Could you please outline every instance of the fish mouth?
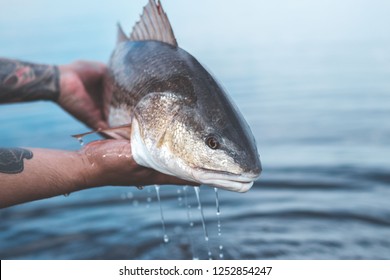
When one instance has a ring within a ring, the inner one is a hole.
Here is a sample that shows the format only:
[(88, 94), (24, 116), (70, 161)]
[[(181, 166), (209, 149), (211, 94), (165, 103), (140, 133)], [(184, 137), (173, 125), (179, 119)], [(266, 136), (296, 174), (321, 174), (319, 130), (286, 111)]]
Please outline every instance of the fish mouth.
[(195, 180), (203, 184), (209, 185), (231, 191), (238, 192), (242, 192), (240, 193), (247, 192), (251, 188), (254, 182), (260, 175), (260, 173), (255, 174), (251, 173), (236, 174), (234, 173), (220, 171), (205, 169), (198, 169), (194, 171), (193, 170), (192, 174)]

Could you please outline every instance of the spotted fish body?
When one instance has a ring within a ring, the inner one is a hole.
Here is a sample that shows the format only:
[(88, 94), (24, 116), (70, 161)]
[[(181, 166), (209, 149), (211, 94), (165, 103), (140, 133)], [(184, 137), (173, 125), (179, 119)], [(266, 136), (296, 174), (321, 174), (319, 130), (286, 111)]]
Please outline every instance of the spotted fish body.
[(261, 172), (261, 166), (255, 140), (246, 122), (220, 85), (215, 80), (193, 56), (178, 46), (168, 19), (159, 2), (150, 0), (139, 21), (128, 38), (119, 26), (118, 42), (109, 62), (109, 70), (105, 80), (105, 110), (110, 126), (115, 127), (131, 124), (131, 130), (121, 129), (111, 134), (112, 137), (130, 139), (134, 158), (138, 164), (187, 180), (240, 192), (247, 191)]

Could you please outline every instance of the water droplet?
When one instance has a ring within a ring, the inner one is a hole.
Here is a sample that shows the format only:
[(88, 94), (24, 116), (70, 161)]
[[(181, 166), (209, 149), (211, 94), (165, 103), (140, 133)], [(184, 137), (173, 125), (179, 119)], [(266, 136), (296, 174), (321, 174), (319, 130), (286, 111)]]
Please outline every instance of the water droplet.
[(129, 192), (126, 194), (128, 199), (132, 199), (134, 196), (132, 192)]
[(84, 144), (83, 138), (82, 137), (78, 137), (76, 138), (81, 146), (85, 145)]
[(218, 193), (218, 189), (216, 188), (214, 188), (216, 199), (216, 214), (219, 215), (220, 215), (219, 199)]
[(188, 194), (187, 189), (188, 191), (188, 186), (183, 186), (184, 197), (185, 199), (185, 204), (187, 211), (187, 216), (189, 224), (190, 229), (188, 232), (191, 246), (192, 258), (195, 260), (199, 259), (198, 258), (196, 255), (195, 250), (193, 234), (194, 236), (194, 224), (192, 220), (192, 217), (191, 206), (189, 203), (188, 198)]
[[(221, 230), (221, 225), (220, 214), (221, 216), (220, 208), (218, 192), (218, 189), (216, 188), (214, 188), (216, 201), (216, 208), (217, 222), (218, 234), (219, 242), (221, 242), (222, 231)], [(219, 255), (220, 259), (223, 259), (223, 247), (220, 243), (219, 248)]]
[[(157, 185), (155, 185), (155, 188), (158, 202), (159, 202), (160, 211), (162, 227), (163, 231), (163, 240), (166, 244), (169, 241), (169, 239), (166, 233), (165, 220), (164, 218), (162, 206), (160, 196), (160, 187)], [(168, 241), (166, 241), (167, 239)]]
[(144, 188), (144, 186), (136, 186), (138, 190), (143, 190)]
[(152, 199), (149, 195), (146, 199), (146, 208), (150, 208), (150, 204), (152, 201)]
[(71, 193), (67, 193), (63, 194), (64, 197), (68, 197), (70, 194)]
[(210, 248), (209, 239), (207, 230), (206, 226), (205, 221), (203, 210), (200, 198), (200, 187), (196, 186), (197, 187), (194, 187), (195, 192), (198, 203), (198, 208), (200, 211), (202, 223), (204, 234), (205, 240), (207, 245), (209, 258), (212, 259), (212, 254)]
[(183, 206), (183, 201), (182, 192), (181, 188), (178, 188), (176, 192), (177, 192), (178, 197), (177, 198), (178, 204), (180, 207)]

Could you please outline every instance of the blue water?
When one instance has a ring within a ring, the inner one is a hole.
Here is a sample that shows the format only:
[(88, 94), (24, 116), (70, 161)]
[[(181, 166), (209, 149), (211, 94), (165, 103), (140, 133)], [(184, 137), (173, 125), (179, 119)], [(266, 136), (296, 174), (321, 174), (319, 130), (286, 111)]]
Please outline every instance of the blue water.
[[(214, 189), (203, 186), (200, 192), (213, 258), (218, 258), (220, 244), (226, 259), (390, 259), (390, 39), (388, 34), (390, 3), (383, 1), (273, 1), (188, 1), (165, 0), (163, 4), (170, 18), (179, 44), (198, 58), (223, 84), (248, 121), (257, 140), (264, 169), (262, 176), (247, 194), (219, 191), (221, 212), (222, 236), (218, 237)], [(140, 191), (135, 188), (105, 187), (25, 204), (0, 210), (0, 258), (6, 259), (208, 259), (207, 248), (195, 194), (192, 188), (169, 186), (160, 189), (168, 243), (164, 243), (159, 206), (153, 186)], [(93, 1), (65, 1), (61, 3), (40, 0), (31, 2), (14, 1), (0, 4), (0, 55), (37, 62), (62, 64), (81, 59), (107, 61), (115, 41), (115, 23), (120, 20), (127, 31), (131, 28), (146, 1), (115, 1), (104, 4)], [(23, 146), (62, 149), (79, 149), (79, 144), (70, 135), (89, 130), (50, 102), (0, 106), (0, 146)], [(188, 213), (195, 224), (192, 228), (189, 224)], [(191, 208), (187, 212), (186, 199)]]

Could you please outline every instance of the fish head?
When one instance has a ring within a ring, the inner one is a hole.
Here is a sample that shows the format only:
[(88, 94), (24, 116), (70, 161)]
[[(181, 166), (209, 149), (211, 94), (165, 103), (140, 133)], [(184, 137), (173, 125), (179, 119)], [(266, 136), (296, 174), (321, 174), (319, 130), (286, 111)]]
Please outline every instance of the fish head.
[(261, 173), (261, 165), (255, 140), (249, 127), (237, 109), (225, 96), (215, 102), (205, 103), (200, 100), (195, 101), (174, 92), (148, 94), (137, 106), (132, 125), (132, 143), (134, 159), (140, 164), (183, 179), (209, 185), (236, 192), (247, 192)]
[(261, 170), (261, 165), (255, 142), (253, 137), (249, 138), (247, 134), (241, 126), (237, 129), (234, 125), (225, 119), (216, 120), (215, 117), (209, 118), (204, 114), (199, 114), (199, 110), (195, 108), (187, 108), (187, 110), (180, 111), (171, 125), (170, 130), (175, 132), (170, 141), (170, 150), (184, 161), (181, 163), (186, 167), (185, 169), (192, 180), (200, 183), (238, 192), (245, 192), (249, 190), (253, 184), (254, 180), (259, 177)]

